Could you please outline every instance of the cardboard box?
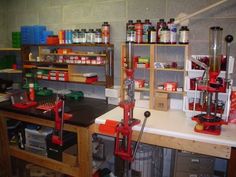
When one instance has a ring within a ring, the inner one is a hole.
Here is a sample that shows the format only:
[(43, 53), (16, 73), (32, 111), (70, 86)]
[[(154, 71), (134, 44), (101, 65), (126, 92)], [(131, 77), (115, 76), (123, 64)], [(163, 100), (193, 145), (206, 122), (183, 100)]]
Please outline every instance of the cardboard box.
[(63, 155), (62, 160), (63, 162), (72, 166), (76, 166), (78, 165), (77, 152), (77, 144), (74, 145), (68, 148), (64, 151), (63, 150)]
[(155, 99), (155, 109), (157, 110), (164, 111), (168, 111), (170, 106), (170, 101), (168, 97), (168, 94), (164, 93), (158, 93)]

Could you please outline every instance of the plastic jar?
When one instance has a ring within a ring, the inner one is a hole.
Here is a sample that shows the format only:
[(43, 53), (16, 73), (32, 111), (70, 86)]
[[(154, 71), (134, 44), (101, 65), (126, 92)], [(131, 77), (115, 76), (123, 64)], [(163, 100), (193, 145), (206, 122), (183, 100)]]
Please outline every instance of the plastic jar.
[(189, 42), (189, 30), (187, 26), (182, 26), (179, 31), (179, 43), (182, 44), (188, 44)]
[(86, 33), (87, 35), (86, 29), (82, 29), (80, 35), (80, 42), (82, 43), (86, 43)]
[(106, 44), (109, 44), (110, 42), (110, 26), (108, 22), (104, 22), (102, 25), (102, 42)]
[(162, 43), (166, 44), (170, 43), (170, 31), (168, 27), (169, 26), (166, 26), (162, 27), (160, 34), (160, 43)]
[(96, 29), (95, 34), (95, 43), (102, 43), (102, 33), (101, 29)]
[(142, 38), (143, 40), (143, 25), (141, 21), (142, 20), (137, 20), (135, 24), (135, 42), (139, 44), (140, 43), (144, 42), (143, 41)]
[(156, 33), (157, 31), (157, 42), (160, 42), (161, 29), (165, 26), (166, 26), (166, 21), (165, 23), (164, 19), (160, 19), (158, 23), (157, 21)]
[(132, 20), (129, 20), (127, 24), (126, 25), (126, 41), (129, 42), (135, 42), (135, 25)]
[(95, 33), (93, 29), (89, 29), (88, 33), (87, 31), (86, 39), (87, 43), (94, 43), (95, 41)]
[(72, 42), (76, 44), (79, 43), (79, 31), (80, 30), (76, 29), (72, 32)]
[(177, 25), (174, 23), (175, 19), (173, 18), (171, 18), (167, 24), (167, 25), (170, 30), (170, 43), (172, 44), (176, 44), (177, 42)]
[(155, 28), (152, 26), (151, 26), (148, 31), (148, 43), (156, 43), (156, 34), (157, 36)]
[(148, 33), (149, 29), (152, 25), (149, 19), (146, 19), (143, 25), (143, 40), (142, 38), (143, 42), (142, 40), (143, 43), (148, 43)]

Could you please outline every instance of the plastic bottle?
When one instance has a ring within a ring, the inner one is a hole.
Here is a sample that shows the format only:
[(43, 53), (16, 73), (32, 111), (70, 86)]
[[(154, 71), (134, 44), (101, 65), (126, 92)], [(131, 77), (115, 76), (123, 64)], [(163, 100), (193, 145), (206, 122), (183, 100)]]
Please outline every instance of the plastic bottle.
[(160, 41), (158, 42), (166, 44), (170, 43), (170, 31), (168, 27), (169, 26), (165, 26), (163, 27), (162, 28), (160, 34)]
[(102, 25), (102, 42), (106, 44), (109, 44), (110, 42), (110, 26), (108, 22), (104, 22)]
[(168, 21), (167, 25), (170, 30), (170, 43), (172, 44), (176, 44), (177, 42), (177, 25), (174, 23), (175, 19), (174, 18), (170, 18), (169, 23)]
[(149, 19), (146, 19), (143, 25), (143, 43), (148, 43), (148, 33), (149, 29), (152, 25)]
[(166, 21), (165, 23), (164, 19), (160, 19), (158, 23), (157, 21), (156, 33), (157, 31), (157, 42), (160, 42), (161, 29), (165, 26), (166, 26)]
[(80, 38), (81, 43), (86, 43), (86, 33), (87, 35), (86, 29), (82, 29), (81, 32), (81, 40)]
[(95, 43), (102, 43), (102, 34), (101, 29), (96, 29), (95, 34)]
[(95, 41), (95, 33), (93, 29), (89, 29), (87, 33), (86, 38), (87, 43), (94, 43)]
[(139, 44), (143, 42), (143, 39), (142, 41), (143, 37), (143, 25), (141, 21), (142, 20), (137, 20), (135, 24), (135, 42)]
[(79, 31), (80, 30), (76, 29), (72, 32), (72, 42), (75, 44), (79, 43)]
[(188, 44), (189, 42), (189, 30), (187, 26), (182, 26), (179, 31), (179, 44)]
[(29, 85), (29, 99), (32, 101), (36, 100), (35, 99), (35, 94), (34, 85), (35, 84), (31, 83)]
[(151, 26), (148, 31), (148, 43), (156, 43), (156, 31), (154, 27), (155, 26)]
[(129, 42), (135, 42), (135, 25), (132, 20), (129, 20), (127, 24), (126, 25), (126, 41)]

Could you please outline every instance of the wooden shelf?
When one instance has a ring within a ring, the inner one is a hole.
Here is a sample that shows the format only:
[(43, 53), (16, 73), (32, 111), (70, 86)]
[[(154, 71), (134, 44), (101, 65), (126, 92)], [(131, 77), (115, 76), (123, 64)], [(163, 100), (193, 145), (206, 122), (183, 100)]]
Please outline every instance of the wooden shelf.
[(52, 56), (77, 56), (92, 57), (106, 57), (106, 54), (94, 54), (96, 53), (92, 54), (83, 54), (75, 53), (65, 54), (51, 53), (46, 54), (48, 53), (41, 53), (41, 55)]
[[(165, 47), (184, 47), (189, 45), (187, 44), (156, 44), (158, 43), (152, 44), (137, 44), (135, 43), (132, 45), (137, 46), (150, 46), (154, 45), (152, 46)], [(123, 46), (127, 45), (125, 44), (127, 43), (122, 43)]]
[(28, 63), (41, 64), (45, 64), (50, 65), (48, 64), (61, 65), (65, 66), (70, 65), (74, 65), (89, 66), (105, 66), (105, 64), (87, 64), (73, 63), (65, 63), (51, 62), (46, 62), (42, 61), (38, 62), (36, 61), (32, 61), (24, 60), (24, 63)]
[(176, 94), (180, 94), (183, 95), (186, 93), (183, 91), (169, 91), (156, 89), (155, 92), (164, 93)]
[(91, 83), (81, 82), (71, 81), (67, 81), (53, 80), (43, 79), (37, 78), (37, 80), (51, 81), (49, 82), (53, 81), (51, 82), (58, 82), (73, 83), (82, 84), (89, 85), (104, 86), (106, 86), (106, 82), (104, 81), (99, 81)]
[(0, 48), (0, 51), (21, 51), (21, 48)]
[(185, 72), (185, 70), (183, 69), (169, 68), (157, 68), (154, 70), (161, 71), (167, 71), (180, 72)]
[(112, 44), (104, 44), (100, 43), (102, 44), (88, 43), (82, 43), (80, 44), (26, 44), (22, 45), (25, 47), (26, 45), (26, 47), (30, 46), (41, 47), (62, 47), (60, 46), (65, 47), (71, 47), (76, 46), (80, 47), (78, 46), (93, 47), (114, 47), (114, 45)]
[(23, 73), (22, 72), (22, 70), (8, 69), (1, 69), (0, 72), (1, 73), (15, 74)]
[(62, 68), (48, 67), (37, 67), (37, 69), (48, 70), (53, 70), (64, 71), (68, 71), (68, 68)]
[(61, 171), (59, 172), (64, 173), (71, 175), (72, 176), (77, 176), (79, 173), (79, 167), (73, 167), (67, 164), (48, 158), (47, 157), (38, 155), (34, 153), (19, 149), (19, 148), (14, 146), (10, 146), (10, 155), (28, 162), (41, 166), (57, 171)]
[(151, 89), (147, 88), (135, 88), (135, 91), (149, 91)]

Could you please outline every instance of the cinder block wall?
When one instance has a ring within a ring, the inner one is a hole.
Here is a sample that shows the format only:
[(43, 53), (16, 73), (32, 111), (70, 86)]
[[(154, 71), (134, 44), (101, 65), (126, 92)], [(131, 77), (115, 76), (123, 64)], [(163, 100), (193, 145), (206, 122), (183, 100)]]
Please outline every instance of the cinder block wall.
[(0, 47), (3, 47), (8, 46), (7, 28), (6, 13), (6, 2), (7, 1), (3, 0), (1, 1), (0, 2)]
[[(8, 34), (7, 41), (1, 36), (0, 39), (1, 45), (10, 45), (11, 41), (11, 31), (20, 31), (20, 26), (25, 25), (31, 25), (38, 24), (45, 25), (50, 29), (55, 31), (55, 32), (61, 29), (90, 28), (96, 28), (101, 26), (102, 22), (107, 21), (111, 24), (111, 42), (115, 44), (115, 83), (119, 85), (120, 67), (120, 45), (125, 39), (125, 24), (129, 19), (138, 20), (150, 19), (155, 24), (160, 18), (164, 18), (167, 20), (172, 17), (176, 17), (181, 12), (189, 14), (201, 9), (218, 1), (219, 0), (136, 0), (8, 0), (4, 6), (0, 6), (0, 24), (3, 28), (0, 29), (1, 32)], [(223, 35), (231, 34), (236, 38), (236, 1), (234, 0), (228, 0), (228, 1), (215, 8), (194, 17), (190, 19), (190, 43), (192, 51), (191, 54), (208, 54), (208, 39), (209, 27), (217, 25), (224, 28)], [(232, 45), (232, 55), (236, 57), (236, 39), (235, 39)], [(5, 26), (5, 18), (7, 22), (7, 30), (4, 30)], [(236, 74), (234, 74), (234, 78), (236, 78)], [(5, 15), (3, 12), (5, 9)]]

